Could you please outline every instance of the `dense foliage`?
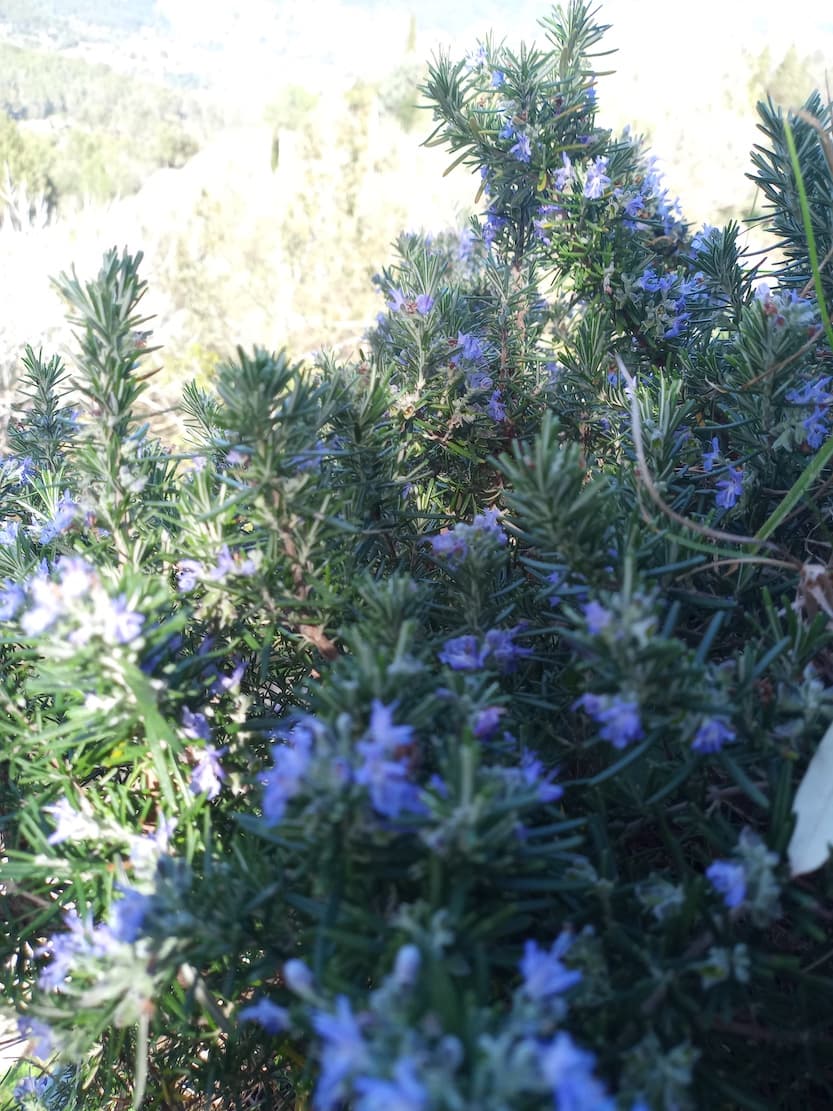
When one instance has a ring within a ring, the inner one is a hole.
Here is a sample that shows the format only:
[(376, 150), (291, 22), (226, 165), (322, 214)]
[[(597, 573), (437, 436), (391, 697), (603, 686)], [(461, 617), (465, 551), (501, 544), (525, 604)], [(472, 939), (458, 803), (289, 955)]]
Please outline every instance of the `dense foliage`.
[(2, 973), (37, 1064), (14, 1078), (23, 1108), (192, 1107), (460, 1111), (801, 1107), (830, 1103), (830, 866), (791, 878), (787, 857), (796, 787), (832, 716), (829, 423), (831, 179), (822, 137), (832, 121), (817, 95), (791, 123), (773, 105), (760, 105), (764, 141), (753, 161), (783, 260), (767, 274), (743, 253), (738, 225), (691, 234), (639, 138), (600, 126), (594, 68), (604, 30), (582, 0), (546, 19), (547, 48), (510, 51), (489, 40), (463, 61), (435, 58), (425, 87), (437, 123), (431, 139), (480, 174), (485, 218), (454, 236), (401, 238), (398, 263), (376, 278), (387, 306), (355, 365), (242, 349), (219, 369), (214, 390), (185, 389), (191, 450), (175, 454), (135, 421), (135, 408), (157, 363), (141, 314), (140, 257), (111, 251), (93, 282), (65, 274), (58, 282), (77, 334), (79, 404), (61, 361), (28, 351), (23, 404), (8, 431), (0, 520)]

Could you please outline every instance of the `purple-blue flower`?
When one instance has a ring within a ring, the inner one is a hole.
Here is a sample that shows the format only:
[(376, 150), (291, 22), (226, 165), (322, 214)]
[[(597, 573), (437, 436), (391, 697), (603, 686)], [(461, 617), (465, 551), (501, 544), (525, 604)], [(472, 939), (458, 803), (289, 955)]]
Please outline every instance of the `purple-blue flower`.
[(348, 998), (340, 994), (335, 1000), (335, 1013), (320, 1011), (313, 1014), (313, 1026), (321, 1041), (319, 1078), (315, 1093), (314, 1104), (316, 1111), (334, 1111), (340, 1101), (348, 1095), (348, 1081), (351, 1076), (367, 1069), (370, 1064), (369, 1053), (357, 1019), (354, 1015)]
[(47, 844), (56, 845), (67, 841), (74, 842), (87, 839), (93, 839), (99, 836), (100, 828), (97, 822), (89, 816), (75, 809), (65, 796), (55, 803), (44, 806), (42, 811), (49, 815), (55, 827), (54, 831), (47, 839)]
[(204, 795), (210, 800), (216, 798), (220, 793), (226, 774), (218, 758), (226, 752), (226, 746), (219, 749), (210, 744), (198, 753), (197, 761), (191, 776), (190, 787), (193, 794)]
[(191, 559), (184, 559), (179, 562), (177, 573), (177, 587), (180, 592), (184, 593), (189, 592), (195, 588), (199, 580), (199, 578), (204, 572), (204, 565), (199, 561)]
[(64, 613), (64, 603), (62, 595), (57, 586), (44, 576), (38, 576), (30, 583), (29, 594), (35, 604), (24, 613), (20, 619), (21, 628), (27, 636), (36, 636), (48, 630)]
[(602, 739), (609, 741), (615, 748), (620, 749), (644, 736), (637, 702), (618, 696), (601, 696), (587, 692), (574, 703), (573, 708), (582, 707), (601, 727), (599, 731)]
[(315, 980), (312, 972), (302, 959), (291, 958), (283, 965), (283, 974), (284, 982), (289, 990), (302, 997), (309, 995), (314, 991)]
[(570, 933), (563, 931), (548, 950), (540, 948), (535, 941), (530, 940), (526, 941), (520, 967), (523, 978), (523, 991), (528, 998), (538, 1001), (561, 994), (580, 981), (583, 975), (580, 971), (567, 968), (560, 959), (568, 951), (573, 939)]
[(267, 1034), (275, 1035), (289, 1029), (289, 1015), (287, 1010), (263, 996), (256, 1002), (241, 1009), (238, 1014), (239, 1022), (257, 1022)]
[(55, 513), (52, 518), (46, 521), (40, 528), (39, 537), (41, 544), (47, 544), (68, 529), (78, 514), (79, 506), (72, 499), (68, 491), (64, 491), (57, 502)]
[(514, 642), (514, 638), (523, 631), (523, 626), (519, 625), (509, 629), (502, 629), (494, 628), (487, 631), (484, 638), (484, 649), (493, 659), (505, 674), (514, 671), (519, 660), (530, 656), (534, 653), (531, 648), (519, 645)]
[(443, 647), (438, 654), (439, 660), (454, 670), (463, 671), (473, 671), (483, 667), (488, 650), (481, 647), (476, 636), (470, 635), (463, 635), (446, 641)]
[(102, 624), (102, 635), (104, 640), (111, 644), (127, 644), (139, 636), (145, 618), (141, 613), (128, 607), (126, 596), (122, 594), (113, 599), (101, 597), (97, 614)]
[(497, 89), (503, 86), (505, 82), (505, 74), (499, 70), (494, 70), (491, 75), (490, 88)]
[(153, 901), (152, 896), (141, 892), (133, 888), (122, 888), (123, 896), (112, 904), (109, 925), (112, 936), (118, 941), (131, 944), (137, 940), (142, 933), (143, 925)]
[(413, 728), (409, 725), (394, 725), (392, 715), (394, 705), (386, 706), (379, 700), (373, 700), (370, 724), (366, 738), (357, 743), (356, 750), (363, 762), (356, 771), (355, 779), (358, 784), (368, 787), (373, 808), (385, 817), (396, 818), (404, 811), (414, 812), (420, 808), (417, 790), (409, 779), (409, 751), (413, 741)]
[(354, 1085), (357, 1100), (353, 1105), (356, 1111), (424, 1111), (428, 1106), (428, 1092), (418, 1078), (419, 1065), (408, 1058), (400, 1058), (394, 1065), (392, 1079), (366, 1076), (357, 1077)]
[(458, 332), (457, 341), (457, 347), (460, 355), (469, 362), (481, 362), (485, 357), (485, 347), (483, 341), (479, 338), (469, 333)]
[(498, 706), (491, 706), (485, 708), (478, 713), (475, 719), (473, 727), (473, 734), (476, 739), (486, 740), (493, 736), (499, 727), (500, 723), (500, 719), (505, 712), (505, 708)]
[(197, 711), (192, 711), (189, 707), (184, 707), (182, 714), (182, 728), (184, 735), (190, 739), (198, 740), (210, 740), (212, 735), (211, 727), (205, 715), (201, 712)]
[(551, 1087), (556, 1111), (615, 1111), (615, 1103), (605, 1092), (603, 1087), (593, 1074), (595, 1055), (577, 1047), (568, 1032), (562, 1030), (558, 1032), (550, 1045), (542, 1049), (540, 1059), (541, 1069), (546, 1080)]
[(478, 391), (491, 390), (493, 383), (493, 379), (486, 371), (478, 369), (468, 372), (466, 376), (466, 384), (467, 388), (473, 391)]
[(730, 466), (726, 476), (718, 481), (716, 485), (716, 504), (720, 507), (729, 509), (735, 505), (742, 493), (743, 485), (743, 473), (742, 469)]
[(589, 199), (600, 199), (606, 188), (611, 184), (611, 180), (606, 174), (609, 159), (599, 155), (588, 169), (583, 190), (584, 196)]
[(695, 751), (705, 754), (717, 752), (726, 744), (734, 742), (736, 738), (735, 731), (728, 722), (720, 718), (707, 718), (700, 725), (692, 741), (691, 747)]
[(554, 782), (556, 770), (545, 773), (542, 762), (529, 751), (525, 751), (522, 756), (517, 770), (520, 779), (526, 788), (536, 787), (538, 799), (542, 802), (546, 803), (558, 800), (563, 794), (563, 788)]
[(832, 377), (828, 376), (806, 383), (800, 387), (787, 392), (785, 396), (787, 401), (796, 406), (819, 406), (829, 404), (831, 400), (831, 396), (827, 389)]
[(720, 449), (718, 437), (716, 436), (711, 439), (711, 449), (704, 451), (702, 456), (703, 468), (706, 473), (711, 472), (720, 455)]
[(557, 191), (563, 191), (568, 183), (572, 180), (573, 174), (573, 168), (571, 160), (566, 152), (562, 152), (562, 167), (555, 173), (554, 186)]
[(740, 863), (724, 860), (717, 860), (710, 865), (705, 874), (713, 887), (721, 896), (727, 908), (732, 909), (737, 907), (744, 901), (746, 894), (746, 877), (744, 869)]
[(12, 520), (3, 525), (0, 529), (0, 545), (5, 546), (10, 546), (15, 543), (18, 536), (20, 527), (17, 521)]
[(53, 1079), (45, 1074), (37, 1077), (29, 1076), (22, 1079), (14, 1088), (13, 1097), (19, 1105), (26, 1105), (28, 1100), (35, 1100), (41, 1103), (47, 1096)]
[(613, 619), (612, 613), (596, 601), (591, 601), (583, 607), (588, 633), (593, 636), (598, 635), (604, 631), (610, 624)]
[(502, 515), (500, 510), (493, 506), (477, 514), (473, 519), (469, 528), (473, 532), (488, 536), (494, 540), (501, 546), (506, 545), (508, 539), (506, 534), (499, 522)]
[(273, 767), (262, 775), (263, 794), (262, 805), (264, 820), (267, 826), (274, 826), (283, 819), (287, 802), (301, 791), (303, 780), (312, 761), (313, 733), (307, 726), (299, 725), (293, 729), (286, 743), (275, 745), (272, 750)]
[(52, 1031), (48, 1024), (36, 1018), (23, 1016), (17, 1019), (18, 1031), (21, 1037), (32, 1043), (32, 1052), (34, 1056), (45, 1061), (53, 1051), (53, 1038)]
[(404, 293), (400, 288), (394, 288), (390, 291), (391, 299), (387, 302), (387, 306), (391, 311), (396, 312), (400, 311), (404, 307), (406, 300)]
[(438, 534), (430, 539), (433, 554), (445, 556), (455, 561), (463, 560), (467, 554), (468, 548), (464, 535), (458, 529), (453, 529)]
[(434, 303), (434, 298), (428, 293), (423, 293), (417, 297), (415, 303), (417, 312), (421, 315), (427, 315), (433, 307)]
[(15, 617), (25, 602), (25, 592), (19, 584), (10, 579), (5, 579), (0, 590), (0, 621), (7, 621)]
[(556, 592), (548, 595), (548, 601), (551, 606), (556, 606), (560, 604), (562, 600), (561, 595), (557, 593), (558, 589), (565, 585), (565, 578), (564, 573), (560, 570), (555, 570), (546, 576), (546, 582)]
[(828, 433), (827, 420), (827, 410), (818, 407), (801, 422), (804, 429), (809, 447), (816, 451), (827, 438)]
[(523, 133), (516, 133), (516, 141), (509, 151), (519, 162), (529, 163), (531, 159), (531, 146), (528, 134)]
[(501, 390), (495, 390), (491, 395), (487, 408), (487, 412), (492, 419), (497, 422), (502, 422), (506, 420), (506, 408), (501, 399)]

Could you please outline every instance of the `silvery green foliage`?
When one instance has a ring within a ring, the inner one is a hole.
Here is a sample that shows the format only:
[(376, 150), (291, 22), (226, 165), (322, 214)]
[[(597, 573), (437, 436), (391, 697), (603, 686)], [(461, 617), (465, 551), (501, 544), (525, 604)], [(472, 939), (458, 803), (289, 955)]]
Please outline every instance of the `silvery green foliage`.
[[(833, 714), (828, 622), (830, 352), (820, 331), (779, 115), (761, 106), (769, 150), (754, 159), (787, 262), (770, 274), (743, 253), (738, 226), (691, 232), (641, 140), (607, 131), (593, 62), (604, 30), (582, 0), (544, 21), (545, 45), (513, 52), (487, 39), (463, 61), (435, 58), (426, 83), (439, 142), (479, 175), (484, 217), (459, 233), (401, 237), (398, 262), (375, 277), (384, 306), (355, 364), (239, 348), (209, 389), (184, 388), (188, 444), (160, 444), (140, 417), (150, 347), (138, 256), (110, 251), (96, 279), (58, 279), (78, 335), (75, 408), (63, 363), (28, 350), (24, 391), (0, 470), (2, 908), (5, 986), (43, 1070), (15, 1078), (21, 1107), (116, 1108), (126, 1098), (147, 1106), (295, 1107), (448, 1111), (766, 1106), (828, 1099), (827, 866), (795, 882), (786, 863), (796, 786)], [(808, 123), (794, 125), (822, 252), (831, 191)], [(797, 481), (807, 481), (774, 526), (766, 525)], [(811, 551), (815, 578), (799, 574)]]

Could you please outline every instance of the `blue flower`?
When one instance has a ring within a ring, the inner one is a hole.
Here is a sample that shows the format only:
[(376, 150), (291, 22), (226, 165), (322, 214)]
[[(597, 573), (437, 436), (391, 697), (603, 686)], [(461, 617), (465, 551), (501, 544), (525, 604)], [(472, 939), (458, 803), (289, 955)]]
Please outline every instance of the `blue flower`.
[(35, 1057), (45, 1061), (51, 1054), (54, 1048), (52, 1030), (46, 1023), (36, 1018), (31, 1018), (23, 1016), (17, 1019), (18, 1030), (21, 1037), (32, 1043), (31, 1050)]
[(810, 448), (816, 450), (820, 447), (827, 437), (828, 433), (827, 420), (827, 410), (820, 408), (816, 408), (811, 415), (803, 420), (802, 425), (805, 431), (807, 442)]
[(611, 183), (611, 179), (605, 174), (608, 164), (608, 158), (599, 155), (588, 169), (583, 190), (584, 196), (589, 199), (600, 199), (606, 189)]
[(40, 575), (31, 582), (29, 590), (31, 599), (35, 602), (34, 606), (24, 613), (20, 620), (20, 624), (23, 631), (27, 636), (36, 636), (48, 630), (64, 613), (64, 600), (56, 585), (48, 580), (45, 575)]
[(722, 897), (727, 908), (734, 909), (742, 904), (746, 895), (746, 877), (744, 868), (740, 863), (724, 860), (717, 860), (710, 865), (705, 874), (713, 887)]
[(392, 717), (393, 706), (386, 706), (377, 699), (372, 703), (371, 720), (366, 738), (357, 744), (356, 749), (363, 762), (356, 772), (356, 782), (369, 788), (371, 800), (375, 810), (386, 817), (396, 818), (404, 811), (414, 812), (421, 809), (416, 789), (409, 779), (409, 750), (413, 742), (413, 728), (408, 725), (394, 725)]
[(507, 226), (508, 222), (507, 218), (499, 215), (489, 210), (485, 217), (485, 221), (483, 231), (483, 240), (486, 247), (490, 249), (498, 233)]
[(406, 302), (405, 296), (403, 292), (400, 288), (393, 288), (390, 292), (391, 299), (387, 302), (387, 306), (391, 311), (396, 312), (402, 310)]
[(276, 1004), (267, 998), (263, 996), (255, 1003), (249, 1005), (240, 1010), (238, 1017), (239, 1022), (257, 1022), (267, 1034), (275, 1035), (288, 1029), (289, 1023), (289, 1015), (286, 1009)]
[(701, 230), (693, 237), (691, 244), (692, 251), (696, 254), (701, 254), (710, 249), (716, 244), (717, 238), (720, 234), (719, 229), (706, 223)]
[(557, 592), (548, 595), (548, 601), (550, 605), (554, 607), (560, 604), (562, 600), (561, 595), (557, 593), (558, 589), (565, 585), (565, 574), (560, 570), (556, 570), (547, 575), (546, 580), (547, 584)]
[(743, 474), (742, 469), (730, 466), (726, 476), (717, 482), (716, 497), (716, 504), (720, 507), (729, 509), (735, 505), (742, 493), (743, 485)]
[(288, 743), (274, 746), (272, 750), (273, 767), (262, 775), (263, 794), (262, 805), (264, 820), (267, 826), (274, 826), (283, 819), (287, 802), (301, 791), (303, 780), (312, 761), (313, 734), (310, 729), (304, 726), (295, 726), (288, 739)]
[(601, 727), (600, 736), (611, 743), (617, 749), (623, 748), (644, 735), (641, 723), (638, 702), (617, 696), (600, 696), (587, 692), (574, 703), (573, 708), (582, 707)]
[(677, 338), (681, 333), (683, 325), (691, 318), (691, 312), (680, 312), (674, 317), (670, 326), (663, 332), (664, 338)]
[(67, 841), (72, 842), (97, 838), (101, 832), (98, 824), (92, 817), (75, 809), (64, 796), (55, 803), (43, 807), (43, 811), (50, 816), (55, 826), (53, 833), (47, 839), (47, 844), (56, 845)]
[(494, 70), (491, 76), (490, 88), (497, 89), (503, 86), (505, 82), (505, 75), (502, 71)]
[(471, 671), (478, 670), (484, 665), (487, 651), (480, 646), (477, 637), (470, 635), (463, 635), (446, 641), (443, 647), (438, 654), (439, 660), (454, 670), (461, 671)]
[(566, 152), (562, 152), (562, 167), (556, 172), (554, 180), (554, 186), (557, 191), (563, 191), (568, 183), (573, 179), (573, 166), (571, 160)]
[(475, 738), (486, 740), (492, 737), (499, 727), (501, 717), (505, 712), (504, 707), (494, 706), (490, 706), (480, 711), (477, 715), (473, 727), (473, 734)]
[(540, 1060), (543, 1075), (552, 1088), (556, 1111), (614, 1111), (615, 1103), (606, 1094), (601, 1084), (592, 1073), (595, 1062), (594, 1055), (578, 1048), (567, 1031), (559, 1031), (551, 1044), (542, 1050)]
[(495, 390), (491, 395), (487, 410), (490, 417), (497, 422), (502, 422), (506, 420), (506, 408), (501, 399), (501, 390)]
[(47, 1075), (42, 1075), (37, 1077), (27, 1076), (16, 1085), (13, 1092), (13, 1098), (21, 1105), (25, 1107), (30, 1105), (29, 1101), (36, 1100), (41, 1105), (47, 1096), (52, 1082), (51, 1077)]
[(400, 1058), (393, 1067), (393, 1079), (382, 1079), (375, 1077), (361, 1076), (355, 1082), (355, 1089), (358, 1099), (354, 1106), (356, 1111), (423, 1111), (428, 1105), (428, 1093), (418, 1078), (418, 1064), (407, 1058)]
[(417, 312), (421, 315), (427, 315), (433, 307), (434, 303), (434, 298), (428, 293), (423, 293), (417, 297), (415, 303)]
[(526, 133), (518, 133), (516, 136), (516, 142), (510, 149), (509, 153), (513, 155), (519, 162), (529, 163), (531, 159), (531, 147), (529, 138)]
[(126, 598), (123, 594), (114, 599), (106, 598), (100, 598), (96, 615), (99, 619), (102, 625), (101, 635), (105, 641), (111, 644), (127, 644), (140, 635), (145, 618), (141, 613), (128, 607)]
[(464, 559), (468, 551), (468, 547), (463, 534), (459, 530), (455, 529), (440, 533), (430, 539), (433, 554), (449, 557), (450, 561), (456, 562)]
[(798, 406), (812, 405), (819, 406), (831, 403), (831, 396), (827, 389), (832, 377), (828, 376), (806, 383), (801, 387), (788, 391), (785, 396), (787, 401)]
[(184, 735), (190, 739), (210, 740), (212, 735), (211, 727), (205, 715), (201, 712), (193, 711), (186, 706), (182, 713), (182, 728)]
[(613, 618), (613, 614), (596, 601), (591, 601), (583, 607), (588, 633), (595, 636), (601, 634), (610, 624)]
[(625, 215), (632, 219), (638, 217), (645, 206), (645, 200), (641, 193), (638, 193), (626, 201), (623, 210)]
[(0, 529), (0, 545), (5, 546), (10, 546), (15, 543), (19, 533), (19, 522), (12, 520), (3, 525)]
[(194, 589), (198, 582), (199, 578), (204, 572), (204, 565), (199, 561), (191, 559), (184, 559), (179, 562), (177, 573), (177, 587), (180, 592), (184, 593), (189, 592)]
[(406, 944), (398, 950), (392, 975), (394, 981), (397, 985), (407, 987), (416, 983), (422, 960), (419, 948), (413, 944)]
[(557, 770), (545, 773), (542, 762), (529, 751), (525, 751), (522, 755), (517, 771), (520, 780), (526, 788), (536, 787), (538, 799), (542, 802), (546, 803), (558, 800), (563, 794), (563, 788), (553, 782)]
[(533, 654), (531, 648), (514, 644), (514, 638), (523, 631), (523, 626), (519, 625), (509, 629), (502, 629), (494, 628), (486, 632), (484, 639), (484, 649), (491, 656), (505, 674), (515, 670), (518, 661)]
[(25, 602), (25, 592), (19, 584), (10, 579), (5, 579), (0, 590), (0, 621), (7, 621), (14, 618)]
[(297, 958), (292, 958), (283, 965), (283, 976), (284, 982), (289, 989), (301, 997), (306, 997), (315, 991), (313, 974), (305, 962)]
[(335, 1004), (335, 1013), (320, 1011), (314, 1013), (312, 1021), (314, 1029), (322, 1040), (319, 1081), (315, 1091), (314, 1104), (316, 1111), (333, 1111), (348, 1094), (347, 1082), (352, 1075), (366, 1070), (370, 1064), (368, 1050), (357, 1020), (353, 1014), (349, 1000), (343, 995), (337, 997)]
[(735, 730), (722, 718), (707, 718), (700, 725), (691, 744), (693, 750), (702, 753), (713, 753), (719, 751), (726, 744), (734, 742), (736, 738)]
[(131, 944), (137, 940), (142, 932), (144, 923), (152, 904), (152, 897), (133, 888), (122, 888), (123, 897), (112, 904), (109, 927), (113, 937), (119, 941)]
[(572, 942), (572, 935), (565, 930), (553, 943), (549, 951), (542, 949), (532, 940), (526, 941), (520, 967), (523, 978), (523, 992), (529, 999), (539, 1001), (562, 993), (583, 979), (580, 971), (567, 968), (560, 959), (569, 948)]
[(210, 800), (216, 798), (220, 793), (226, 774), (218, 758), (225, 753), (226, 747), (218, 749), (209, 743), (198, 755), (190, 782), (190, 790), (197, 795), (204, 795)]
[(41, 526), (39, 536), (41, 544), (47, 544), (68, 529), (78, 514), (79, 506), (72, 499), (68, 491), (64, 491), (57, 503), (55, 514)]
[(507, 545), (508, 537), (498, 522), (502, 515), (500, 510), (493, 506), (476, 515), (468, 528), (474, 533), (479, 533), (489, 537), (494, 540), (501, 546)]
[(491, 390), (493, 383), (493, 379), (487, 372), (480, 370), (476, 370), (468, 373), (466, 377), (466, 385), (469, 390), (476, 391)]
[(481, 362), (485, 357), (485, 349), (483, 341), (479, 338), (469, 333), (458, 332), (457, 341), (457, 345), (460, 355), (466, 360), (472, 362)]
[(716, 436), (711, 439), (711, 449), (703, 452), (702, 460), (703, 464), (703, 468), (705, 472), (711, 472), (720, 455), (720, 449), (718, 437)]

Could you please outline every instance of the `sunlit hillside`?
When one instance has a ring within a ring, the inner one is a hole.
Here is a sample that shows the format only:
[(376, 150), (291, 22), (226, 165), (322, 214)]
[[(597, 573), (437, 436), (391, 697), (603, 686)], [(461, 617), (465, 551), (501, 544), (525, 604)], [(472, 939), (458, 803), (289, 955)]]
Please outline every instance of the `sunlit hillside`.
[[(284, 0), (205, 8), (184, 0), (102, 5), (76, 0), (0, 1), (0, 50), (7, 63), (0, 77), (0, 162), (9, 163), (0, 236), (4, 265), (0, 271), (0, 373), (11, 383), (24, 343), (62, 348), (69, 337), (48, 278), (75, 263), (80, 274), (93, 274), (104, 250), (115, 243), (144, 251), (156, 339), (164, 345), (162, 382), (207, 373), (236, 343), (287, 346), (299, 355), (325, 345), (353, 351), (381, 305), (369, 279), (391, 256), (391, 244), (402, 229), (438, 230), (467, 219), (478, 184), (464, 168), (443, 177), (450, 156), (419, 146), (430, 127), (430, 115), (415, 108), (426, 59), (443, 44), (459, 53), (493, 28), (511, 41), (545, 37), (536, 20), (548, 11), (543, 4), (380, 4), (370, 0)], [(611, 75), (600, 82), (600, 122), (617, 129), (629, 123), (648, 135), (692, 223), (744, 217), (757, 201), (744, 175), (755, 134), (754, 102), (768, 91), (785, 103), (799, 101), (823, 76), (832, 36), (822, 8), (806, 4), (806, 24), (789, 41), (777, 34), (774, 6), (737, 2), (715, 23), (718, 6), (707, 2), (692, 13), (685, 35), (672, 41), (667, 13), (659, 4), (612, 0), (602, 8), (610, 23)]]

